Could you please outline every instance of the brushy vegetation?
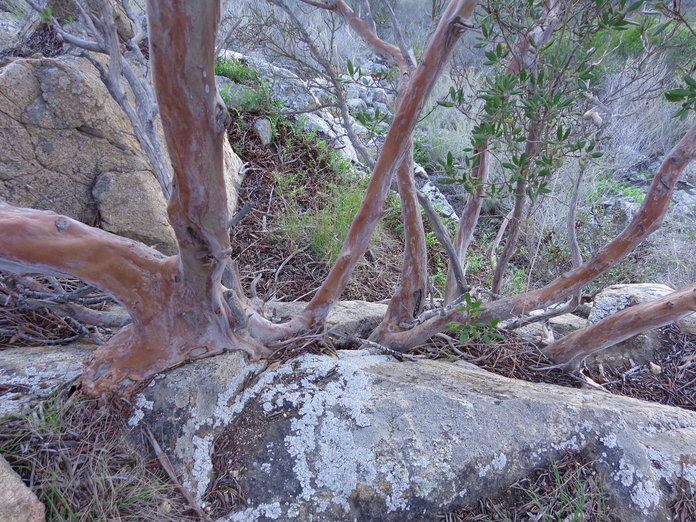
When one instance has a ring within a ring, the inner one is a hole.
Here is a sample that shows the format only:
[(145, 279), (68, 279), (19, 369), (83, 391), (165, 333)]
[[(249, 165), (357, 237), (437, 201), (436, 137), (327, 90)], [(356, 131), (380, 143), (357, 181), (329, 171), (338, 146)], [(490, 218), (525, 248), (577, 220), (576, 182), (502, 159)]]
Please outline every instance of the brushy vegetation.
[(235, 58), (231, 58), (217, 57), (215, 65), (215, 73), (216, 75), (225, 77), (236, 83), (254, 86), (262, 82), (258, 73), (253, 68), (249, 67), (240, 60)]

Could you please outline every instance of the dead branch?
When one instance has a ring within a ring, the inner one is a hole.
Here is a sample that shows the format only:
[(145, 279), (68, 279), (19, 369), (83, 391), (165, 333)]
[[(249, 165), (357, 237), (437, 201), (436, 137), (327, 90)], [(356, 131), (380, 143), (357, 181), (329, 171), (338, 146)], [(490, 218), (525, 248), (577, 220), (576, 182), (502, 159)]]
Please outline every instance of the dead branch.
[(187, 488), (185, 488), (178, 479), (170, 460), (161, 448), (150, 429), (146, 427), (145, 430), (149, 441), (160, 463), (172, 482), (183, 496), (199, 518), (201, 521), (208, 522), (212, 520), (202, 509), (195, 500)]
[(119, 328), (129, 324), (131, 320), (128, 315), (96, 310), (72, 303), (58, 303), (53, 301), (38, 299), (25, 299), (21, 301), (21, 307), (32, 309), (46, 308), (55, 311), (71, 318), (81, 323), (85, 323), (91, 325), (112, 328)]
[[(454, 249), (454, 256), (450, 254), (447, 277), (445, 287), (445, 304), (466, 292), (466, 286), (461, 281), (457, 273), (463, 270), (462, 262), (465, 257), (473, 237), (478, 222), (483, 201), (484, 187), (488, 180), (490, 168), (490, 159), (487, 142), (476, 151), (477, 164), (471, 177), (476, 185), (474, 191), (470, 194), (465, 207), (460, 218)], [(460, 278), (465, 281), (463, 277)]]
[[(121, 52), (119, 37), (114, 20), (114, 7), (110, 0), (100, 0), (98, 12), (87, 11), (78, 1), (76, 4), (81, 13), (81, 17), (91, 33), (91, 40), (78, 37), (66, 31), (55, 17), (50, 17), (52, 25), (65, 41), (82, 50), (81, 55), (92, 63), (99, 73), (104, 84), (111, 95), (127, 116), (134, 130), (134, 134), (152, 166), (154, 174), (159, 183), (165, 198), (168, 199), (171, 191), (172, 173), (166, 150), (156, 134), (156, 122), (158, 111), (157, 103), (147, 80), (147, 65), (138, 45), (142, 37), (142, 31), (138, 30), (128, 43), (129, 50), (134, 53), (142, 68), (136, 72)], [(124, 14), (128, 16), (136, 27), (140, 27), (127, 1), (123, 0), (122, 6)], [(104, 54), (108, 56), (108, 62), (106, 66), (90, 53)], [(44, 7), (35, 1), (29, 0), (29, 4), (36, 12), (41, 13)], [(129, 97), (123, 87), (122, 81), (124, 77), (133, 95)], [(135, 100), (135, 107), (131, 100)]]
[(448, 253), (454, 276), (454, 280), (456, 283), (456, 287), (459, 291), (457, 298), (468, 291), (465, 273), (461, 260), (460, 254), (449, 239), (449, 234), (442, 223), (429, 200), (420, 192), (418, 192), (418, 198), (432, 226), (438, 240)]

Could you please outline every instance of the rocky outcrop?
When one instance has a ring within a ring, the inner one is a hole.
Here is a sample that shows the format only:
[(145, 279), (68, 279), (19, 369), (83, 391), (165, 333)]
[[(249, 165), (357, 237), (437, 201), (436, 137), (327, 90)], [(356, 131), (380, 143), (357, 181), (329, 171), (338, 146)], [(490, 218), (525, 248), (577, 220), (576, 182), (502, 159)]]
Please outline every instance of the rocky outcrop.
[(45, 519), (45, 506), (41, 503), (33, 492), (23, 483), (21, 479), (12, 469), (4, 458), (0, 454), (0, 520), (15, 522), (43, 522)]
[[(667, 285), (651, 283), (644, 283), (640, 284), (626, 284), (614, 285), (607, 287), (595, 296), (590, 314), (587, 321), (592, 325), (605, 317), (630, 306), (636, 305), (662, 297), (675, 291)], [(696, 312), (675, 322), (677, 326), (686, 332), (696, 336)]]
[(281, 519), (286, 520), (399, 520), (432, 517), (438, 512), (470, 503), (504, 489), (533, 470), (569, 450), (589, 451), (603, 475), (611, 514), (622, 520), (660, 521), (669, 519), (669, 506), (675, 495), (675, 481), (681, 476), (692, 488), (696, 486), (696, 413), (602, 393), (515, 381), (497, 376), (468, 365), (426, 361), (398, 363), (386, 356), (353, 351), (340, 353), (338, 358), (308, 354), (282, 365), (264, 369), (264, 363), (248, 363), (241, 353), (231, 353), (174, 370), (138, 395), (131, 425), (147, 424), (160, 437), (185, 485), (201, 500), (216, 476), (213, 461), (217, 441), (225, 441), (230, 459), (219, 459), (238, 480), (247, 506), (221, 520)]
[[(101, 82), (95, 69), (86, 59), (65, 56), (57, 59), (18, 59), (0, 69), (0, 193), (0, 197), (13, 205), (54, 211), (90, 224), (100, 218), (103, 229), (158, 247), (164, 254), (177, 252), (174, 236), (166, 217), (166, 204), (147, 160), (134, 137), (128, 119)], [(240, 160), (226, 144), (226, 177), (228, 181), (230, 210), (234, 212)]]

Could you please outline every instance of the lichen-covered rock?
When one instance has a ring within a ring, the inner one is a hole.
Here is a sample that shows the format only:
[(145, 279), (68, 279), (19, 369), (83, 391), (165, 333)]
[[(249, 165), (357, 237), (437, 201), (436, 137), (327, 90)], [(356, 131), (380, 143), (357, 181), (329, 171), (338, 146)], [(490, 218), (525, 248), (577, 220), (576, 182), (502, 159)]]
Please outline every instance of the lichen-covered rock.
[(21, 479), (12, 469), (5, 459), (0, 454), (0, 520), (10, 522), (43, 522), (45, 519), (45, 506), (41, 503), (33, 492), (23, 483)]
[(75, 344), (68, 346), (44, 347), (27, 347), (5, 348), (0, 351), (0, 417), (11, 414), (19, 413), (30, 408), (35, 399), (48, 396), (64, 383), (80, 375), (85, 361), (92, 353), (95, 346)]
[(338, 358), (310, 354), (264, 371), (261, 363), (248, 363), (240, 352), (197, 362), (161, 377), (137, 397), (132, 426), (144, 420), (170, 455), (185, 484), (200, 500), (216, 476), (213, 461), (216, 440), (224, 436), (234, 447), (228, 462), (246, 500), (245, 508), (221, 520), (399, 520), (432, 517), (438, 512), (470, 503), (501, 490), (552, 458), (570, 450), (589, 450), (603, 474), (611, 513), (621, 520), (661, 521), (670, 519), (669, 506), (675, 497), (675, 482), (679, 476), (696, 488), (696, 413), (601, 393), (516, 381), (497, 376), (468, 365), (428, 361), (398, 363), (386, 356), (355, 351), (339, 353)]
[(643, 283), (641, 284), (621, 284), (609, 286), (601, 291), (594, 297), (592, 309), (589, 316), (588, 321), (591, 324), (595, 323), (607, 316), (622, 310), (627, 307), (642, 303), (662, 297), (674, 291), (673, 289), (666, 285), (661, 284)]

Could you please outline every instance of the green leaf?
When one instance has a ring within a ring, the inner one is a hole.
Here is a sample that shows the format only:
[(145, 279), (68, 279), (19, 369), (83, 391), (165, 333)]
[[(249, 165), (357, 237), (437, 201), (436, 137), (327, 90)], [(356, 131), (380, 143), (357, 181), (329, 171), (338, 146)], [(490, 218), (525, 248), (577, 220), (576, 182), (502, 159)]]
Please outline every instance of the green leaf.
[(685, 82), (690, 86), (694, 88), (696, 88), (696, 81), (693, 77), (686, 75), (684, 78)]
[(658, 36), (661, 33), (670, 25), (671, 25), (672, 21), (671, 20), (664, 23), (660, 24), (653, 30), (652, 35), (654, 37)]
[(629, 13), (638, 9), (638, 8), (642, 6), (643, 2), (643, 0), (639, 0), (641, 1), (637, 1), (630, 5), (627, 10), (627, 13)]
[(454, 102), (446, 101), (437, 101), (437, 104), (444, 107), (454, 107), (455, 103)]
[(665, 96), (668, 101), (673, 102), (679, 101), (685, 99), (691, 95), (691, 91), (686, 89), (675, 89), (665, 92)]
[(348, 60), (347, 62), (347, 66), (348, 72), (350, 76), (353, 76), (355, 72), (354, 66), (351, 60)]

